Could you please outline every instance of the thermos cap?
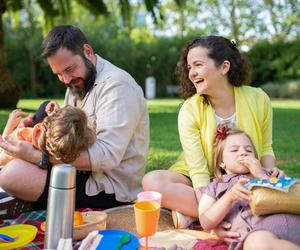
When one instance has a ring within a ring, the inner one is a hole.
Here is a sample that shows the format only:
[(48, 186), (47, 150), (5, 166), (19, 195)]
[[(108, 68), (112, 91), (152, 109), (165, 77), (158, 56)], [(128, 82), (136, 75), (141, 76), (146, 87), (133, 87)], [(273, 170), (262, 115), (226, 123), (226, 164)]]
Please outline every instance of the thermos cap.
[(53, 167), (51, 171), (50, 186), (51, 187), (55, 188), (68, 189), (75, 188), (76, 184), (76, 177), (75, 179), (76, 173), (76, 168), (69, 164), (59, 164), (54, 166)]

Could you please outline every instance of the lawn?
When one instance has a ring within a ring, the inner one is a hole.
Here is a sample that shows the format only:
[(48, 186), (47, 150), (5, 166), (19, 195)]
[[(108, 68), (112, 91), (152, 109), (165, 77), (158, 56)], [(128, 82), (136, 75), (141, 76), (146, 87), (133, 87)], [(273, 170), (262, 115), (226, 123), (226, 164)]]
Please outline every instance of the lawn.
[[(177, 131), (177, 116), (179, 108), (180, 108), (181, 100), (177, 99), (160, 99), (158, 100), (152, 100), (148, 101), (150, 117), (151, 137), (147, 171), (155, 169), (165, 169), (175, 162), (180, 153), (181, 149)], [(300, 177), (300, 101), (282, 100), (273, 100), (272, 103), (274, 109), (273, 136), (273, 143), (274, 149), (278, 162), (278, 166), (284, 170), (288, 175)], [(21, 99), (17, 107), (24, 109), (29, 112), (33, 112), (43, 100), (27, 100)], [(0, 110), (0, 127), (2, 131), (9, 112), (8, 110)]]

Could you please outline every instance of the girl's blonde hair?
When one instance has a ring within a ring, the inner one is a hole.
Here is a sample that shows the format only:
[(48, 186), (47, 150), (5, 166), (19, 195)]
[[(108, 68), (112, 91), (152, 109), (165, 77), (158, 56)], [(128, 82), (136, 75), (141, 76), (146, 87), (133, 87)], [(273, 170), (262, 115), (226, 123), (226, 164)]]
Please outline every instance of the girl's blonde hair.
[(222, 175), (226, 173), (224, 169), (220, 167), (220, 166), (223, 161), (223, 153), (226, 141), (228, 137), (228, 136), (240, 134), (245, 135), (250, 141), (252, 145), (254, 150), (255, 156), (257, 159), (257, 153), (252, 141), (249, 135), (243, 131), (238, 129), (230, 129), (223, 125), (219, 125), (221, 126), (218, 126), (214, 143), (213, 162), (213, 171), (214, 177), (215, 177), (220, 180), (222, 179)]
[(57, 160), (67, 163), (73, 162), (80, 154), (81, 151), (89, 149), (87, 148), (94, 143), (96, 139), (96, 134), (92, 129), (88, 127), (86, 114), (81, 110), (77, 108), (70, 106), (66, 106), (56, 110), (49, 116), (45, 118), (42, 124), (42, 132), (40, 142), (40, 146), (42, 151), (48, 155), (53, 157)]

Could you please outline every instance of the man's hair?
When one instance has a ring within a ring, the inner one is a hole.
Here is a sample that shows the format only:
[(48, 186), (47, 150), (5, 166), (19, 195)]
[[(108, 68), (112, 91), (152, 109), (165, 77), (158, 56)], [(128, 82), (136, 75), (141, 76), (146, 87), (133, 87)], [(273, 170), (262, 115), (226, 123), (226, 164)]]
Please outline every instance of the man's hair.
[(47, 58), (53, 55), (61, 48), (65, 48), (71, 51), (75, 54), (83, 55), (83, 46), (84, 44), (88, 44), (88, 42), (85, 36), (79, 28), (69, 25), (62, 25), (53, 28), (44, 39), (41, 46), (42, 50), (41, 56), (44, 58)]
[(40, 146), (42, 151), (48, 155), (53, 157), (57, 160), (67, 163), (72, 162), (79, 156), (81, 151), (89, 149), (87, 148), (94, 143), (96, 138), (95, 132), (90, 128), (88, 127), (86, 114), (81, 110), (77, 108), (70, 106), (66, 106), (62, 108), (55, 111), (50, 116), (46, 117), (42, 124), (42, 135), (40, 141)]

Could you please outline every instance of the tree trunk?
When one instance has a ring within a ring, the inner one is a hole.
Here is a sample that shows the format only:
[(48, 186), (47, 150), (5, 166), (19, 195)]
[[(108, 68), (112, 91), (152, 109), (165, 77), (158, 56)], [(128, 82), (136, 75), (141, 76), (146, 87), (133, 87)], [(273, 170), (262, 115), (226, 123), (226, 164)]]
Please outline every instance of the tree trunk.
[(18, 101), (20, 97), (20, 92), (18, 87), (16, 83), (12, 77), (7, 66), (4, 50), (4, 33), (3, 22), (2, 17), (5, 10), (6, 10), (5, 1), (0, 1), (0, 108), (15, 108)]

